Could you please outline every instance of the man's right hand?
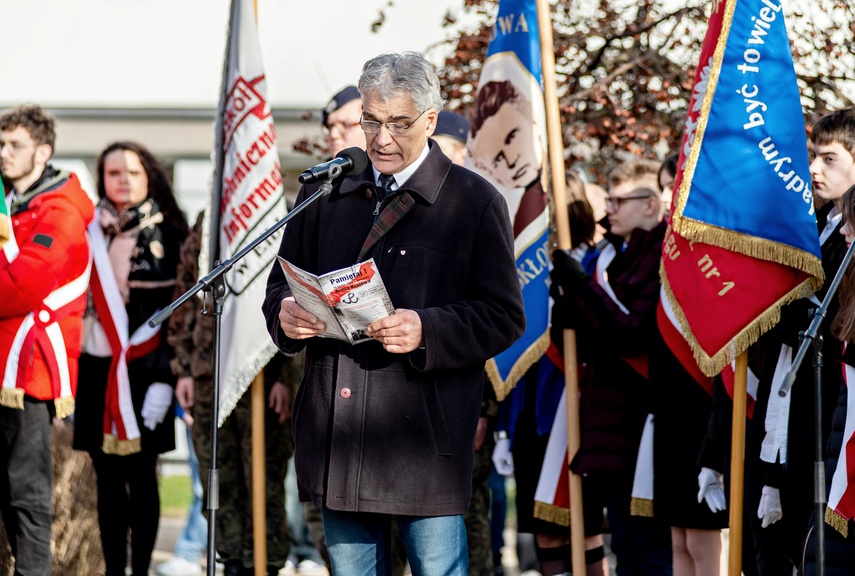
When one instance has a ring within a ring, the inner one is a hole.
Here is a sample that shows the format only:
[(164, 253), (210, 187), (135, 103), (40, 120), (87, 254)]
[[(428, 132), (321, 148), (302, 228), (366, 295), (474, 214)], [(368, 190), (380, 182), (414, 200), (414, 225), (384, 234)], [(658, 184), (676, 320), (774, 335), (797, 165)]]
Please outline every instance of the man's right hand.
[(305, 339), (317, 336), (323, 333), (326, 328), (325, 324), (298, 304), (296, 302), (293, 297), (289, 297), (282, 300), (280, 309), (279, 320), (284, 333), (289, 338), (296, 340)]
[(192, 376), (186, 376), (178, 379), (176, 384), (175, 393), (176, 400), (183, 410), (187, 411), (188, 413), (195, 403), (195, 397), (194, 382)]

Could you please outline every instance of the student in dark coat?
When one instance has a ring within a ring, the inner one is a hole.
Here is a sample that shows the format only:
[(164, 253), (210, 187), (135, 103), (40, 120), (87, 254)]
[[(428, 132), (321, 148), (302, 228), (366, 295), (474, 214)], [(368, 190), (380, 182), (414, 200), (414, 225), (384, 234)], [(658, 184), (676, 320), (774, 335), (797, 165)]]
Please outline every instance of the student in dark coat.
[[(630, 515), (633, 478), (643, 426), (650, 409), (648, 370), (648, 356), (657, 333), (655, 313), (659, 295), (659, 266), (666, 225), (662, 220), (658, 181), (659, 163), (639, 160), (619, 165), (609, 176), (609, 193), (606, 206), (610, 230), (606, 237), (608, 242), (597, 258), (593, 278), (566, 252), (556, 251), (552, 293), (559, 311), (553, 310), (553, 327), (574, 327), (577, 331), (581, 357), (588, 361), (587, 371), (580, 384), (580, 447), (571, 465), (574, 472), (583, 476), (583, 496), (586, 538), (600, 534), (606, 507), (612, 535), (611, 546), (617, 558), (618, 575), (671, 574), (670, 535), (668, 525), (658, 519)], [(601, 564), (601, 550), (587, 552), (589, 575)]]
[[(436, 73), (420, 54), (382, 55), (366, 63), (359, 84), (370, 167), (358, 174), (338, 179), (330, 195), (306, 209), (286, 227), (279, 255), (311, 273), (325, 273), (374, 258), (396, 313), (369, 325), (368, 334), (373, 340), (354, 345), (319, 336), (324, 325), (295, 302), (278, 264), (270, 274), (264, 311), (273, 341), (286, 354), (306, 348), (304, 376), (294, 406), (295, 463), (301, 500), (310, 500), (322, 507), (327, 542), (334, 570), (346, 574), (389, 573), (388, 533), (394, 515), (414, 574), (466, 574), (467, 554), (462, 515), (470, 501), (474, 436), (479, 414), (484, 363), (520, 337), (525, 323), (506, 202), (491, 185), (474, 173), (453, 164), (430, 139), (442, 103)], [(298, 204), (318, 189), (316, 184), (301, 189)]]
[(99, 523), (107, 576), (124, 575), (128, 559), (128, 540), (130, 535), (132, 575), (147, 575), (158, 529), (160, 508), (156, 469), (158, 455), (174, 448), (174, 413), (172, 406), (175, 379), (169, 367), (173, 352), (167, 341), (165, 328), (150, 329), (145, 322), (157, 311), (167, 306), (172, 300), (180, 248), (188, 231), (163, 168), (146, 148), (133, 142), (117, 142), (104, 149), (98, 160), (98, 190), (101, 200), (95, 222), (89, 226), (94, 262), (90, 285), (91, 303), (84, 318), (85, 345), (79, 363), (79, 379), (75, 417), (74, 448), (90, 453), (97, 476)]

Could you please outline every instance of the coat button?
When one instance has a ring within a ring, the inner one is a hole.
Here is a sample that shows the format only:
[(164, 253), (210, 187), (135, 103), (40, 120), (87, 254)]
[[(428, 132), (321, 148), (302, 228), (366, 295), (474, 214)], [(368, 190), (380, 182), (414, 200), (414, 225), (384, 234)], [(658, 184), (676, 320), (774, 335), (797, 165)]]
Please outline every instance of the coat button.
[(346, 399), (350, 397), (351, 395), (351, 390), (348, 388), (342, 388), (340, 392), (341, 397)]
[(370, 199), (372, 198), (372, 193), (370, 189), (366, 189), (364, 193), (365, 197), (365, 198)]

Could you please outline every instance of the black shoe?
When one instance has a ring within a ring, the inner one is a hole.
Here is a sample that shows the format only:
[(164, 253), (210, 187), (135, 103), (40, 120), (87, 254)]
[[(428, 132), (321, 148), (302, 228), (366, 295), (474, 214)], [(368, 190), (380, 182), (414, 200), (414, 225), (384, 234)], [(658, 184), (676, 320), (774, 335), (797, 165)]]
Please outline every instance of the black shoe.
[(224, 563), (224, 576), (251, 576), (251, 572), (247, 572), (247, 569), (242, 565), (241, 561), (237, 560), (229, 560)]
[(268, 565), (267, 568), (267, 576), (278, 576), (280, 569), (281, 568), (272, 565)]

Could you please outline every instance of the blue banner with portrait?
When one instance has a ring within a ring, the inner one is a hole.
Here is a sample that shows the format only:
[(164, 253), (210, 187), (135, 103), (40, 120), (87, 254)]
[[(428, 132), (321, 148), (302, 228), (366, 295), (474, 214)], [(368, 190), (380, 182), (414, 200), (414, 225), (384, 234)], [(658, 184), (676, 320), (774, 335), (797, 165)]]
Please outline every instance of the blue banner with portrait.
[(548, 200), (544, 184), (544, 163), (546, 156), (546, 128), (542, 81), (540, 43), (536, 7), (534, 0), (501, 0), (481, 74), (472, 113), (467, 144), (466, 165), (491, 181), (506, 199), (514, 231), (517, 269), (524, 300), (527, 325), (525, 333), (512, 347), (487, 363), (487, 371), (498, 398), (502, 399), (516, 384), (532, 364), (544, 354), (548, 345), (549, 297), (548, 293), (549, 255), (549, 225)]

